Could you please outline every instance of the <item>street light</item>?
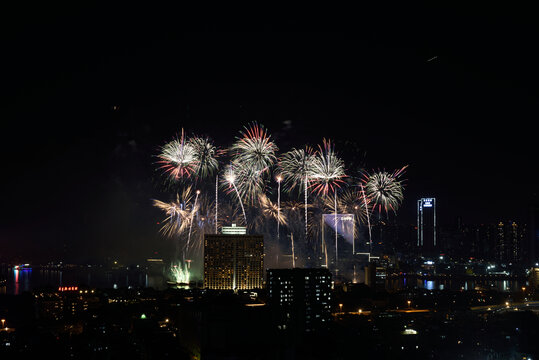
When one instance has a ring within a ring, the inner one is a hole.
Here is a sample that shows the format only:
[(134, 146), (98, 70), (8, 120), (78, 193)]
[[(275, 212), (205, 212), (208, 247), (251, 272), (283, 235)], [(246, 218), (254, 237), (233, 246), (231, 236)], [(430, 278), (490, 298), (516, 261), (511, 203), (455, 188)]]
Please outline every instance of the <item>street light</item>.
[(341, 304), (343, 303), (339, 304), (340, 312), (342, 313), (343, 304)]
[(0, 320), (2, 324), (2, 328), (5, 328), (5, 324), (6, 320), (4, 319), (2, 319)]
[(411, 306), (411, 300), (407, 300), (408, 307), (410, 308)]

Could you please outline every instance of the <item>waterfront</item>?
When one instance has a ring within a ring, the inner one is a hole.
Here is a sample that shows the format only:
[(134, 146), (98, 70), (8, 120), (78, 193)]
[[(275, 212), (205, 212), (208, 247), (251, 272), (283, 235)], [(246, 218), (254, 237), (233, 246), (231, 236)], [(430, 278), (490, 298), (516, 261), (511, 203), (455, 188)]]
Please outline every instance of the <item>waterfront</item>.
[(524, 286), (528, 285), (526, 279), (521, 277), (501, 276), (483, 276), (479, 275), (473, 276), (417, 276), (414, 275), (410, 276), (405, 276), (391, 277), (385, 280), (385, 286), (386, 290), (391, 291), (413, 288), (421, 288), (429, 290), (449, 290), (453, 291), (484, 290), (496, 290), (502, 292), (514, 292), (518, 291)]
[[(4, 286), (0, 286), (0, 294), (8, 294), (17, 295), (34, 289), (47, 287), (56, 288), (63, 286), (83, 286), (95, 288), (125, 288), (150, 287), (160, 290), (166, 288), (167, 277), (162, 274), (149, 273), (144, 269), (106, 269), (99, 267), (80, 267), (76, 268), (59, 270), (55, 269), (39, 268), (23, 270), (5, 269), (0, 276), (6, 280)], [(526, 280), (519, 277), (506, 277), (464, 276), (454, 277), (449, 276), (439, 277), (421, 277), (414, 275), (391, 277), (385, 280), (384, 286), (387, 291), (396, 291), (406, 289), (420, 288), (430, 290), (441, 290), (462, 291), (475, 290), (496, 290), (502, 292), (514, 292), (520, 290), (523, 286), (527, 286)]]
[(56, 288), (66, 286), (83, 286), (95, 288), (150, 287), (157, 289), (164, 289), (166, 286), (164, 275), (148, 274), (145, 270), (139, 269), (130, 270), (122, 269), (106, 270), (102, 268), (79, 268), (58, 270), (41, 268), (21, 270), (12, 269), (4, 270), (0, 276), (6, 280), (5, 286), (0, 286), (0, 294), (18, 295), (24, 292), (32, 291), (37, 288)]

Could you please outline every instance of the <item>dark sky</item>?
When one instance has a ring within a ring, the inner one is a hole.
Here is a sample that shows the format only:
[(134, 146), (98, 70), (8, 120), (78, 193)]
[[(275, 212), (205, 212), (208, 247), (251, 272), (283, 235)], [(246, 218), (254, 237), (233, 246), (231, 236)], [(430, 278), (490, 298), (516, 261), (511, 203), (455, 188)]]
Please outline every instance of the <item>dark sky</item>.
[(364, 153), (367, 169), (393, 169), (408, 164), (406, 198), (399, 215), (399, 223), (414, 222), (416, 199), (421, 196), (437, 197), (442, 223), (451, 224), (458, 215), (469, 223), (514, 219), (524, 220), (530, 195), (537, 191), (537, 138), (539, 59), (537, 51), (538, 25), (530, 9), (429, 7), (293, 10), (252, 9), (252, 13), (218, 10), (111, 7), (74, 5), (66, 7), (48, 5), (40, 8), (8, 8), (1, 14), (3, 71), (2, 80), (2, 218), (0, 222), (0, 259), (15, 256), (41, 260), (61, 258), (65, 247), (71, 259), (85, 261), (113, 255), (132, 261), (166, 250), (166, 242), (156, 234), (159, 215), (151, 206), (150, 199), (168, 196), (160, 186), (154, 163), (158, 147), (183, 129), (212, 136), (222, 147), (230, 144), (244, 124), (255, 120), (267, 126), (282, 150), (308, 143), (316, 146), (324, 137), (334, 139), (338, 146), (353, 142), (358, 150), (347, 157), (350, 164)]

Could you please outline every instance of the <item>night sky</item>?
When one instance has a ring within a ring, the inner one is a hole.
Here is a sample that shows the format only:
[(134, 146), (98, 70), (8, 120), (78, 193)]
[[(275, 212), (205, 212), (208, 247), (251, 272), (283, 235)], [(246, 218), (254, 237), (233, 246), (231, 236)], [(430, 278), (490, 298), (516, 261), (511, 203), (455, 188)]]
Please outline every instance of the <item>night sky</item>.
[(252, 9), (252, 13), (232, 11), (152, 8), (133, 8), (72, 5), (67, 7), (49, 5), (39, 8), (8, 8), (1, 14), (2, 68), (2, 216), (0, 222), (0, 260), (16, 256), (37, 262), (63, 258), (73, 261), (97, 261), (109, 256), (129, 262), (167, 251), (169, 245), (157, 232), (160, 215), (151, 205), (151, 198), (167, 199), (155, 164), (157, 149), (182, 129), (209, 135), (221, 146), (228, 146), (244, 125), (255, 120), (267, 127), (283, 151), (306, 144), (318, 145), (324, 137), (333, 139), (348, 164), (364, 164), (367, 169), (394, 169), (407, 164), (405, 200), (397, 218), (399, 223), (414, 223), (417, 197), (437, 197), (441, 224), (452, 224), (459, 215), (467, 224), (504, 220), (526, 221), (526, 207), (537, 188), (537, 139), (539, 60), (537, 45), (539, 25), (529, 9), (436, 7), (422, 8), (304, 10)]

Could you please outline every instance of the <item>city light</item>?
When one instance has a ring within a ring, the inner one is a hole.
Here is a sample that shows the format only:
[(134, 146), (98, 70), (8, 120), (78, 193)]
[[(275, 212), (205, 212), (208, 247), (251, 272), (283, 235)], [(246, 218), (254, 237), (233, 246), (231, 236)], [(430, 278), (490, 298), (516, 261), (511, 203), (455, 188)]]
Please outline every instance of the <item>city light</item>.
[[(3, 50), (10, 58), (4, 156), (4, 202), (8, 209), (0, 234), (0, 353), (33, 357), (106, 358), (127, 356), (145, 358), (357, 358), (534, 358), (539, 336), (539, 201), (536, 186), (536, 133), (526, 126), (537, 114), (535, 34), (539, 29), (532, 13), (465, 5), (448, 12), (441, 4), (366, 11), (359, 21), (352, 11), (331, 15), (326, 5), (322, 16), (295, 16), (286, 11), (204, 15), (200, 18), (158, 8), (129, 9), (108, 4), (102, 8), (61, 10), (45, 6), (36, 23), (25, 7), (8, 13), (11, 40)], [(232, 76), (231, 82), (206, 81), (208, 71)], [(296, 81), (298, 65), (314, 81)], [(307, 29), (314, 24), (322, 28), (300, 33), (288, 30)], [(223, 31), (229, 23), (242, 32)]]

